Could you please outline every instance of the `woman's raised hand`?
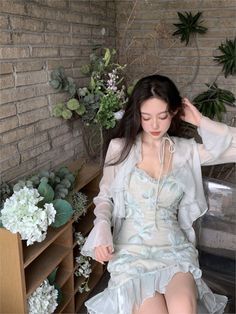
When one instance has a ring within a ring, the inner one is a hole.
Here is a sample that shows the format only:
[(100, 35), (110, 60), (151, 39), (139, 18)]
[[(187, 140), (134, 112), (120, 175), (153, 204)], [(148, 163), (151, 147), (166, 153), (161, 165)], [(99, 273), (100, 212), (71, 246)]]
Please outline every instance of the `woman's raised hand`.
[(182, 103), (183, 101), (183, 105), (184, 113), (181, 117), (181, 119), (194, 125), (199, 126), (200, 124), (201, 119), (202, 115), (198, 110), (187, 98), (183, 98)]
[(104, 264), (104, 262), (111, 260), (113, 256), (112, 251), (112, 247), (110, 246), (104, 246), (102, 245), (95, 248), (95, 257), (96, 261), (100, 262), (100, 263)]

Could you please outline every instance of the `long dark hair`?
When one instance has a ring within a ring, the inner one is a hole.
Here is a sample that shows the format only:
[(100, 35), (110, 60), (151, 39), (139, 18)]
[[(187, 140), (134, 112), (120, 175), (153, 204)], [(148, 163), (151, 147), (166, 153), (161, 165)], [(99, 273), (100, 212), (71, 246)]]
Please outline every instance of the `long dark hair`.
[(115, 138), (124, 138), (124, 145), (117, 160), (109, 165), (113, 165), (118, 164), (125, 160), (129, 153), (132, 147), (135, 142), (137, 136), (142, 130), (141, 125), (141, 121), (140, 108), (143, 102), (149, 99), (154, 97), (162, 100), (166, 102), (169, 113), (173, 115), (171, 125), (168, 131), (169, 135), (176, 135), (180, 121), (180, 117), (183, 111), (182, 99), (178, 90), (174, 83), (166, 76), (156, 75), (152, 75), (143, 78), (138, 81), (135, 86), (130, 96), (126, 107), (125, 112), (116, 130), (110, 139)]

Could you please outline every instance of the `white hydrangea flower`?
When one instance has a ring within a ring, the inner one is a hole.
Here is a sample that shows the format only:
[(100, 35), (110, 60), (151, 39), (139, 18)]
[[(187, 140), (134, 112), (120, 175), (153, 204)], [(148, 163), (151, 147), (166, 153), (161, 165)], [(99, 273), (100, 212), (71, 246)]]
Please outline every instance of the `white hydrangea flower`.
[(122, 118), (124, 114), (124, 110), (120, 110), (114, 113), (114, 115), (115, 119), (118, 120), (122, 119)]
[(46, 236), (48, 226), (55, 220), (56, 211), (52, 204), (45, 204), (44, 208), (40, 208), (36, 205), (43, 199), (40, 195), (37, 189), (28, 188), (26, 186), (19, 190), (20, 191), (15, 191), (13, 195), (5, 201), (4, 206), (1, 212), (1, 216), (0, 218), (4, 227), (13, 233), (19, 232), (23, 240), (27, 240), (27, 245), (31, 245), (35, 242), (40, 242), (44, 240)]
[(54, 313), (55, 310), (58, 305), (57, 301), (58, 293), (57, 289), (53, 286), (49, 284), (48, 280), (44, 280), (42, 284), (32, 293), (28, 299), (28, 310), (29, 314), (49, 314)]

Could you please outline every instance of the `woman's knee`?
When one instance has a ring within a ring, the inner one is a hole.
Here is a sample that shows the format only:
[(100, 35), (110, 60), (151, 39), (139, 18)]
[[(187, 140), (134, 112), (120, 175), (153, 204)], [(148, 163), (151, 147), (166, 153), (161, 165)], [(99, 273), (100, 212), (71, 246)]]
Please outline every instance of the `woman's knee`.
[(196, 299), (195, 294), (191, 293), (188, 292), (190, 291), (182, 291), (179, 293), (175, 293), (172, 297), (168, 299), (167, 304), (169, 314), (195, 314), (196, 312)]

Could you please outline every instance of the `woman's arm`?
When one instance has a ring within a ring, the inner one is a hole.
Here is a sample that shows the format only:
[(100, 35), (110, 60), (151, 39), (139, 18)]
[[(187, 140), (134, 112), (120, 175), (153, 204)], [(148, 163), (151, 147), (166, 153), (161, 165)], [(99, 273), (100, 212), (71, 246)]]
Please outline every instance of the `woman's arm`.
[(111, 141), (110, 145), (109, 145), (105, 160), (105, 165), (103, 171), (103, 175), (99, 185), (100, 190), (98, 195), (94, 199), (95, 208), (94, 211), (96, 218), (94, 221), (94, 226), (89, 235), (81, 251), (83, 255), (89, 256), (100, 261), (100, 259), (95, 257), (95, 248), (102, 246), (109, 248), (109, 252), (113, 252), (113, 243), (111, 229), (111, 216), (113, 205), (110, 188), (115, 176), (115, 166), (107, 166), (106, 164), (110, 162), (114, 159), (115, 151), (114, 146), (114, 141)]
[(182, 118), (183, 120), (195, 125), (198, 127), (198, 131), (202, 139), (203, 144), (197, 144), (201, 165), (212, 165), (216, 164), (232, 162), (236, 162), (236, 128), (230, 127), (222, 123), (216, 122), (206, 117), (202, 116), (195, 106), (190, 103), (188, 99), (183, 99), (184, 109), (184, 115)]

